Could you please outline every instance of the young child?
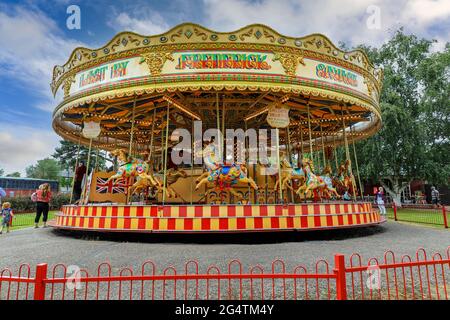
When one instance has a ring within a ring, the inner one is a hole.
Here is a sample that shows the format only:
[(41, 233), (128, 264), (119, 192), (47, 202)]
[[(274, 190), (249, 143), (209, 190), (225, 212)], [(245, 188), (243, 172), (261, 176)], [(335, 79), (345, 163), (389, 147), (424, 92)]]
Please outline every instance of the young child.
[(375, 195), (376, 197), (376, 202), (378, 205), (379, 210), (381, 215), (385, 217), (386, 215), (385, 203), (384, 199), (385, 197), (383, 187), (379, 187), (378, 190)]
[(11, 204), (9, 202), (5, 202), (4, 204), (3, 202), (0, 218), (1, 216), (1, 221), (0, 234), (2, 234), (3, 228), (6, 226), (7, 233), (9, 233), (9, 229), (11, 224), (12, 219), (14, 216), (13, 212), (11, 208)]

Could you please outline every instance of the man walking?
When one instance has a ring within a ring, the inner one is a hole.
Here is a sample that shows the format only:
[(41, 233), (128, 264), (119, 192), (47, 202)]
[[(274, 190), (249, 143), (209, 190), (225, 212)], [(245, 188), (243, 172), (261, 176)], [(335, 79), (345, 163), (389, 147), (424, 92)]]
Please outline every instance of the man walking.
[(433, 206), (435, 206), (439, 207), (439, 192), (433, 185), (431, 188), (431, 192), (432, 202)]

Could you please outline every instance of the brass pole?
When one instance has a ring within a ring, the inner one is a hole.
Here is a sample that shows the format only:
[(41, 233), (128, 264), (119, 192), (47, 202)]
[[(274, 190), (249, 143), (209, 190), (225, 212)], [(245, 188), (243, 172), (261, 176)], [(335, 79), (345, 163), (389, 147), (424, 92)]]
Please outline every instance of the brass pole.
[(161, 155), (160, 160), (161, 158), (159, 171), (163, 170), (164, 164), (164, 156), (163, 158), (164, 150), (163, 146), (164, 136), (164, 129), (162, 128), (163, 126), (163, 118), (161, 118), (161, 150)]
[(322, 128), (322, 124), (320, 124), (321, 139), (322, 145), (323, 161), (323, 170), (324, 170), (327, 164), (326, 161), (325, 148), (323, 134)]
[(337, 152), (336, 139), (336, 135), (334, 135), (333, 140), (333, 149), (335, 160), (336, 170), (336, 174), (338, 170), (338, 165)]
[(309, 102), (308, 100), (307, 105), (308, 121), (309, 139), (310, 151), (312, 163), (314, 163), (314, 158), (312, 144), (312, 136), (310, 118), (310, 113)]
[(222, 147), (225, 148), (225, 142), (224, 144), (225, 134), (225, 102), (225, 96), (223, 96), (222, 107)]
[(219, 161), (222, 162), (223, 160), (222, 145), (222, 139), (220, 139), (220, 119), (219, 100), (219, 95), (217, 91), (216, 93), (216, 100), (217, 124), (217, 131), (218, 129), (217, 136), (217, 140), (219, 148)]
[(132, 154), (132, 150), (133, 138), (134, 133), (135, 117), (136, 98), (136, 95), (133, 103), (132, 116), (132, 121), (130, 137), (129, 151), (129, 155), (131, 158)]
[(153, 151), (154, 132), (155, 123), (156, 109), (154, 109), (152, 120), (151, 136), (150, 141), (150, 148), (148, 157), (147, 161), (150, 161)]
[(279, 197), (281, 202), (283, 202), (284, 201), (283, 196), (281, 182), (280, 158), (279, 143), (279, 130), (280, 129), (276, 128), (276, 145), (277, 157), (277, 161), (279, 185)]
[(165, 141), (164, 160), (164, 164), (163, 183), (163, 197), (162, 201), (164, 205), (165, 202), (166, 193), (167, 173), (167, 167), (168, 153), (167, 155), (168, 149), (168, 144), (169, 124), (169, 113), (170, 105), (168, 101), (167, 106), (167, 117), (166, 132)]
[[(247, 139), (244, 135), (244, 139), (245, 157), (245, 161), (247, 169), (247, 175), (248, 177), (250, 176), (249, 172), (250, 174), (249, 162), (248, 164), (249, 159), (248, 146)], [(251, 191), (250, 185), (248, 183), (248, 199), (250, 199), (250, 195)], [(245, 132), (247, 132), (247, 123), (245, 120)], [(240, 141), (236, 142), (239, 143), (239, 142)], [(234, 141), (233, 142), (234, 144)]]
[[(345, 131), (346, 126), (344, 116), (342, 117), (343, 129), (343, 133), (345, 145), (346, 159), (349, 160), (351, 160), (350, 157), (349, 149), (348, 144), (348, 142), (346, 134), (346, 129)], [(355, 202), (356, 200), (356, 194), (354, 188), (353, 189), (353, 196)], [(350, 172), (352, 175), (352, 166), (351, 161), (350, 162)], [(352, 182), (353, 184), (353, 181)]]
[(190, 203), (192, 206), (193, 202), (193, 188), (194, 182), (193, 178), (194, 164), (194, 142), (195, 144), (194, 137), (194, 133), (193, 135), (194, 127), (194, 118), (192, 118), (192, 123), (191, 142), (191, 174), (190, 193)]
[[(288, 146), (287, 147), (289, 159), (289, 163), (293, 168), (292, 163), (291, 145), (290, 135), (290, 131), (289, 126), (288, 124), (286, 132), (287, 136), (287, 142)], [(290, 193), (291, 201), (294, 202), (294, 194), (292, 189), (290, 189)]]
[[(363, 194), (364, 188), (362, 184), (361, 183), (359, 168), (358, 163), (357, 156), (354, 139), (354, 136), (352, 136), (353, 152), (354, 154), (356, 168), (357, 172), (358, 182), (359, 183), (361, 199), (363, 198)], [(352, 134), (353, 135), (354, 132), (353, 125), (350, 126)]]
[(300, 127), (300, 133), (301, 145), (301, 149), (302, 157), (304, 156), (304, 152), (303, 139), (303, 129), (301, 125)]

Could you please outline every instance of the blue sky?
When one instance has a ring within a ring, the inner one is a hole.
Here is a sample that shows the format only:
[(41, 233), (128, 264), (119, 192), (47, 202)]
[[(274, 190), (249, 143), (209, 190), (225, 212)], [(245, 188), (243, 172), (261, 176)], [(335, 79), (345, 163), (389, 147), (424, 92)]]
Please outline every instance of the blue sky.
[[(49, 87), (53, 66), (65, 62), (74, 48), (84, 46), (93, 48), (102, 46), (120, 31), (128, 30), (150, 35), (163, 32), (182, 22), (191, 21), (219, 31), (230, 31), (252, 23), (263, 23), (286, 35), (301, 36), (315, 32), (326, 34), (334, 43), (345, 42), (349, 47), (363, 43), (379, 47), (402, 25), (406, 31), (423, 37), (436, 39), (435, 50), (440, 50), (449, 39), (450, 21), (450, 0), (400, 0), (396, 1), (382, 0), (254, 0), (224, 0), (108, 1), (104, 0), (88, 1), (62, 0), (8, 1), (0, 0), (0, 107), (2, 111), (0, 119), (0, 165), (6, 172), (19, 171), (24, 173), (25, 167), (51, 154), (59, 139), (51, 127), (51, 112), (60, 100), (53, 98)], [(69, 16), (66, 12), (69, 5), (78, 5), (81, 10), (81, 30), (69, 30), (66, 26), (66, 21)], [(366, 24), (374, 17), (374, 12), (379, 12), (379, 27), (371, 28)]]

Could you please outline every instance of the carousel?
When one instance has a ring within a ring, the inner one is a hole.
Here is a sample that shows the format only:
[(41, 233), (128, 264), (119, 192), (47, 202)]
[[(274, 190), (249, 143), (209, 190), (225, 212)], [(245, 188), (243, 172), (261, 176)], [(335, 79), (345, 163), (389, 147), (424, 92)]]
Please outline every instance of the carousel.
[(382, 71), (374, 68), (363, 51), (342, 52), (324, 35), (315, 34), (299, 38), (285, 36), (264, 25), (254, 24), (232, 32), (216, 32), (195, 24), (184, 23), (160, 35), (145, 36), (130, 32), (119, 33), (103, 47), (98, 49), (76, 48), (63, 66), (55, 66), (51, 86), (53, 94), (63, 97), (53, 112), (53, 129), (65, 139), (115, 158), (115, 165), (107, 171), (99, 169), (89, 155), (87, 159), (76, 159), (86, 162), (87, 170), (80, 199), (71, 198), (71, 204), (62, 207), (52, 225), (57, 229), (129, 232), (204, 232), (296, 231), (371, 226), (385, 222), (369, 202), (364, 202), (354, 142), (372, 136), (381, 126), (379, 102)]

